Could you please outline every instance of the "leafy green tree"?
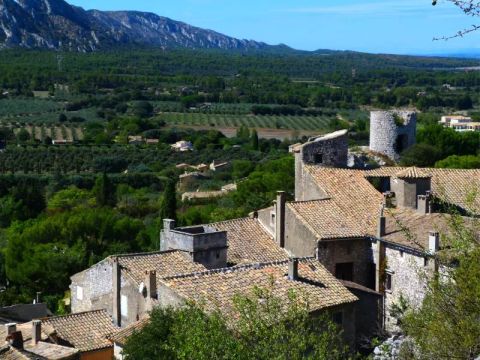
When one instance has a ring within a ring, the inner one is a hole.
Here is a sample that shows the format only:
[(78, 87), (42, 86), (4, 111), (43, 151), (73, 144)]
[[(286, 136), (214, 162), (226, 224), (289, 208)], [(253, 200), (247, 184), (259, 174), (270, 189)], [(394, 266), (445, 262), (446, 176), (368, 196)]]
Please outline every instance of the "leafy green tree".
[(434, 165), (436, 161), (440, 160), (442, 155), (440, 150), (435, 147), (431, 145), (425, 144), (416, 144), (404, 151), (401, 155), (401, 159), (400, 164), (403, 166), (409, 166), (430, 167)]
[(140, 101), (135, 103), (132, 107), (132, 110), (133, 114), (141, 118), (148, 118), (154, 115), (153, 114), (154, 109), (151, 103), (147, 101)]
[(453, 155), (443, 160), (437, 161), (434, 167), (439, 168), (462, 169), (480, 169), (480, 156), (466, 155), (468, 156), (461, 156)]
[(114, 207), (116, 203), (116, 188), (115, 186), (105, 172), (102, 175), (98, 176), (94, 186), (93, 190), (96, 200), (98, 206), (109, 206)]
[(92, 202), (93, 198), (89, 192), (90, 191), (78, 189), (76, 186), (72, 186), (66, 189), (59, 191), (52, 196), (48, 202), (47, 208), (52, 211), (52, 210), (56, 211), (60, 210), (63, 211), (70, 210), (76, 207), (86, 205)]
[(227, 316), (219, 310), (207, 313), (200, 305), (189, 304), (188, 306), (175, 310), (171, 308), (164, 309), (158, 308), (152, 312), (150, 320), (142, 330), (130, 337), (124, 349), (124, 355), (127, 360), (168, 358), (169, 359), (212, 359), (239, 360), (256, 359), (261, 360), (280, 359), (349, 359), (346, 347), (342, 343), (340, 331), (326, 316), (310, 316), (307, 300), (292, 292), (285, 298), (275, 297), (270, 289), (256, 289), (250, 294), (235, 295), (233, 311)]
[(466, 223), (460, 217), (455, 217), (451, 225), (454, 235), (445, 239), (444, 250), (435, 258), (443, 272), (429, 282), (426, 296), (420, 309), (414, 308), (406, 314), (401, 323), (406, 334), (412, 337), (419, 353), (418, 359), (476, 359), (480, 354), (480, 242), (478, 238), (479, 227), (478, 220)]
[(17, 134), (17, 140), (22, 143), (24, 143), (30, 140), (31, 137), (30, 134), (26, 129), (22, 128)]
[(176, 220), (177, 201), (176, 196), (176, 183), (172, 180), (167, 180), (165, 188), (161, 200), (159, 213), (160, 219), (171, 219)]

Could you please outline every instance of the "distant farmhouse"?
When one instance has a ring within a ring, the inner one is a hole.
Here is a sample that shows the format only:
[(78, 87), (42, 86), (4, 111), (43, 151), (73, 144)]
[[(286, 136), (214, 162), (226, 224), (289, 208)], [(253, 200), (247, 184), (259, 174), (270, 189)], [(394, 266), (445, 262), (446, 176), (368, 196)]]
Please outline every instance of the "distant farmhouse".
[[(250, 292), (256, 286), (267, 286), (274, 279), (273, 292), (279, 295), (291, 290), (308, 294), (313, 315), (327, 312), (343, 328), (345, 340), (352, 345), (358, 345), (359, 339), (373, 337), (381, 331), (394, 331), (399, 327), (390, 309), (403, 298), (418, 306), (424, 297), (428, 279), (441, 271), (434, 255), (444, 250), (444, 237), (449, 235), (449, 215), (442, 212), (446, 205), (454, 207), (468, 223), (472, 216), (479, 216), (480, 198), (468, 202), (470, 192), (480, 189), (480, 170), (456, 170), (385, 167), (374, 169), (348, 169), (348, 135), (345, 130), (334, 133), (309, 139), (305, 144), (297, 144), (289, 150), (295, 155), (295, 201), (288, 201), (285, 193), (279, 192), (272, 206), (256, 211), (246, 218), (189, 227), (177, 227), (174, 221), (165, 218), (158, 252), (112, 256), (71, 277), (71, 315), (41, 322), (47, 336), (54, 331), (81, 354), (90, 351), (101, 351), (96, 359), (122, 358), (121, 351), (128, 337), (147, 323), (150, 310), (155, 307), (180, 306), (189, 301), (203, 301), (207, 310), (218, 307), (228, 316), (234, 294)], [(399, 151), (415, 143), (415, 133), (409, 124), (415, 123), (415, 113), (374, 113), (372, 143), (375, 152), (395, 159)], [(82, 335), (90, 332), (92, 315), (102, 319), (100, 329), (88, 339)]]
[(476, 132), (476, 131), (480, 132), (480, 122), (476, 122), (471, 118), (466, 116), (460, 115), (450, 115), (448, 116), (442, 116), (441, 120), (439, 123), (444, 126), (453, 129), (458, 132)]

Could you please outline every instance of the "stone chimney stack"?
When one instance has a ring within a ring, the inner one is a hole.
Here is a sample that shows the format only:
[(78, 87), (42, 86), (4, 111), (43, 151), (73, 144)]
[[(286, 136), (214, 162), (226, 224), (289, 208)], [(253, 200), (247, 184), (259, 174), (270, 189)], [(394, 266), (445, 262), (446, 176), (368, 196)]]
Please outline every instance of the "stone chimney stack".
[(173, 230), (175, 229), (176, 224), (175, 220), (169, 219), (163, 219), (163, 229), (160, 233), (160, 251), (164, 251), (169, 250), (168, 247), (166, 238), (168, 237), (168, 233)]
[(431, 195), (428, 191), (426, 195), (419, 195), (417, 201), (417, 212), (421, 214), (431, 214), (432, 212), (432, 208)]
[(157, 297), (156, 273), (156, 271), (154, 270), (149, 270), (151, 271), (146, 271), (145, 286), (146, 286), (147, 294), (147, 298), (152, 299), (156, 299)]
[(285, 247), (285, 217), (286, 197), (286, 193), (280, 190), (277, 194), (277, 198), (275, 206), (275, 239), (278, 245), (283, 248)]
[(297, 281), (299, 278), (298, 273), (298, 269), (299, 259), (297, 258), (291, 258), (289, 259), (288, 270), (288, 279), (290, 280)]
[(429, 254), (434, 255), (437, 253), (440, 248), (440, 234), (437, 232), (432, 231), (430, 232), (429, 233), (429, 250), (428, 248)]
[(32, 323), (32, 341), (34, 345), (41, 341), (41, 327), (42, 321), (40, 320), (33, 320)]
[(377, 233), (377, 238), (379, 238), (379, 239), (386, 235), (386, 218), (384, 214), (384, 205), (382, 205), (380, 212), (378, 224)]
[(113, 284), (112, 288), (113, 296), (113, 313), (112, 318), (113, 316), (114, 325), (121, 327), (121, 267), (118, 258), (113, 259), (113, 265), (112, 278)]
[(16, 332), (16, 323), (7, 323), (6, 325), (5, 323), (6, 335), (9, 336)]

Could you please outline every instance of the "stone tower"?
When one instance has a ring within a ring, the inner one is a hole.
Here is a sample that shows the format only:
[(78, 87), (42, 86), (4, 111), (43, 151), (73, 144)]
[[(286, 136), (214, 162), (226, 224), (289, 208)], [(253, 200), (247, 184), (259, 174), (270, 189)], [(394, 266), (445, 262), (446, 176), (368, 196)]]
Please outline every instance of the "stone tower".
[(384, 154), (393, 160), (398, 161), (402, 152), (416, 143), (416, 113), (411, 111), (372, 111), (370, 119), (370, 150), (375, 152)]

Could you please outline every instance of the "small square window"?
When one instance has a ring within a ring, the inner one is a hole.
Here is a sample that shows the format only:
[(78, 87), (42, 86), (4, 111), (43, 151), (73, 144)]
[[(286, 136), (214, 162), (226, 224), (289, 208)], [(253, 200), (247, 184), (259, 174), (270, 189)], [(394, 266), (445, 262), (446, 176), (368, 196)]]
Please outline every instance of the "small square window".
[(323, 163), (323, 154), (315, 154), (314, 159), (314, 160), (316, 164), (319, 164)]
[(276, 220), (276, 218), (275, 213), (271, 213), (271, 226), (275, 226)]
[(429, 264), (429, 260), (426, 256), (424, 259), (424, 267), (427, 267)]

